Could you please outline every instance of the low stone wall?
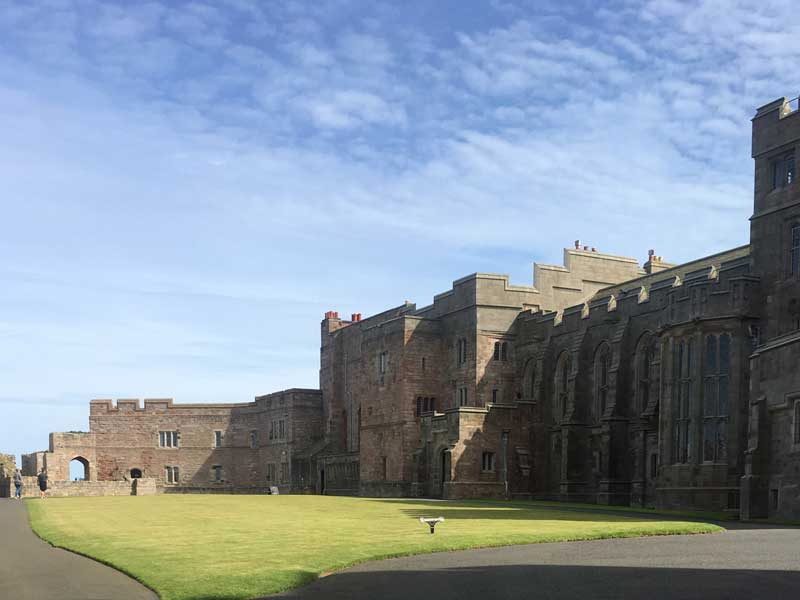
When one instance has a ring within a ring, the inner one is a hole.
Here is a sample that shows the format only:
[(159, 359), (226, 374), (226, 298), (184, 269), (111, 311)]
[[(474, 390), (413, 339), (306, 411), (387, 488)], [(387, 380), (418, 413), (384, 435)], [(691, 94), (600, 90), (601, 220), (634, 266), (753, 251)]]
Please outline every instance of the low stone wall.
[[(93, 497), (106, 496), (128, 496), (132, 495), (131, 481), (49, 481), (47, 493), (49, 497), (82, 497), (89, 496)], [(26, 476), (23, 479), (23, 487), (22, 491), (23, 497), (38, 497), (40, 493), (36, 477)], [(11, 491), (13, 495), (13, 484)]]

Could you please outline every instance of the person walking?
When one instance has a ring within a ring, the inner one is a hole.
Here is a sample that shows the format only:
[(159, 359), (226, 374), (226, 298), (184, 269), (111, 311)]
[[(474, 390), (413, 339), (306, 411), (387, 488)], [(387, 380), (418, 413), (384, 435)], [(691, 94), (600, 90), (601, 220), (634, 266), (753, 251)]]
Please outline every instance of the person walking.
[(22, 486), (23, 482), (20, 470), (16, 469), (13, 477), (13, 481), (15, 488), (15, 494), (14, 499), (21, 499), (22, 495)]
[(37, 478), (38, 483), (40, 491), (40, 498), (45, 499), (47, 494), (48, 478), (47, 473), (45, 468), (42, 468)]

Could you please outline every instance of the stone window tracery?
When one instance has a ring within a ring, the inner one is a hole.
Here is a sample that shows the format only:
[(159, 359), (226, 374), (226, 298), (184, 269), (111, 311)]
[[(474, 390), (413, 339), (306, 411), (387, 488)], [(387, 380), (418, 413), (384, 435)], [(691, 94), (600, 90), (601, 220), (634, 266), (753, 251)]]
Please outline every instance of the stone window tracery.
[(731, 339), (729, 335), (725, 334), (719, 336), (711, 335), (706, 337), (706, 352), (704, 370), (703, 414), (703, 462), (725, 462), (727, 458), (728, 420), (729, 412), (729, 389), (730, 351)]
[(656, 341), (651, 334), (646, 334), (640, 341), (636, 356), (636, 380), (637, 384), (636, 393), (636, 402), (639, 413), (644, 413), (650, 403), (651, 395), (658, 394), (657, 382), (658, 345)]
[(603, 343), (596, 352), (595, 358), (594, 381), (594, 404), (592, 408), (594, 421), (599, 421), (605, 412), (608, 400), (609, 384), (609, 375), (611, 358), (610, 349), (607, 344)]
[(673, 372), (674, 383), (672, 415), (672, 450), (674, 463), (685, 463), (690, 462), (692, 455), (692, 437), (691, 414), (693, 403), (692, 393), (693, 389), (692, 369), (693, 369), (694, 340), (679, 340), (674, 349)]
[(552, 411), (552, 422), (559, 423), (565, 417), (569, 396), (569, 379), (571, 368), (571, 359), (568, 352), (563, 352), (559, 358), (557, 364), (554, 389), (555, 388)]

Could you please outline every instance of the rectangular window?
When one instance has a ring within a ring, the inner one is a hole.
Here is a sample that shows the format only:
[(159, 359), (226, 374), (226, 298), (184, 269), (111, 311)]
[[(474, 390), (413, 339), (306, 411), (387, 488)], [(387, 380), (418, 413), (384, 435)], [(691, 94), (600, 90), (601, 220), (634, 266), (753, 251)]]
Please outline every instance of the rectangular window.
[(496, 404), (497, 403), (499, 402), (499, 390), (497, 389), (493, 389), (492, 392), (492, 403)]
[(266, 466), (266, 481), (275, 481), (276, 467), (274, 463), (268, 463)]
[(285, 439), (286, 435), (285, 422), (285, 420), (280, 420), (279, 423), (279, 435), (280, 439)]
[(384, 351), (379, 354), (379, 360), (378, 365), (380, 374), (385, 374), (388, 368), (388, 352)]
[(434, 397), (430, 398), (430, 410), (431, 412), (435, 412), (436, 408), (436, 399), (437, 398)]
[(458, 340), (457, 345), (457, 365), (461, 366), (467, 363), (467, 340), (463, 338)]
[(776, 159), (771, 163), (772, 189), (782, 188), (790, 185), (794, 182), (795, 168), (795, 158), (793, 153), (789, 153)]
[(288, 467), (288, 463), (284, 462), (282, 462), (280, 466), (280, 482), (283, 483), (288, 483), (288, 472), (289, 474)]
[(165, 466), (165, 482), (168, 484), (176, 484), (180, 482), (179, 466)]
[(458, 406), (463, 407), (468, 405), (467, 389), (466, 387), (462, 387), (458, 389)]
[(159, 431), (159, 446), (163, 448), (179, 448), (179, 436), (177, 431)]
[(222, 480), (222, 466), (220, 465), (213, 465), (212, 468), (212, 477), (214, 482), (221, 482)]
[(214, 431), (214, 448), (221, 448), (222, 446), (222, 442), (223, 432), (221, 431)]
[(388, 478), (388, 457), (384, 456), (383, 458), (382, 456), (382, 478), (385, 482)]
[(702, 461), (707, 462), (725, 462), (727, 458), (730, 354), (731, 339), (729, 335), (724, 334), (719, 336), (712, 335), (706, 336), (706, 354), (703, 369), (704, 382), (703, 393), (703, 426)]
[(250, 432), (250, 449), (254, 449), (258, 448), (258, 432), (254, 430)]
[(691, 412), (694, 404), (692, 396), (693, 384), (692, 372), (694, 367), (693, 362), (694, 346), (693, 339), (676, 341), (673, 357), (673, 375), (675, 384), (673, 390), (673, 408), (672, 451), (674, 463), (686, 463), (691, 461), (692, 451), (692, 437)]
[(481, 470), (485, 472), (490, 472), (495, 470), (495, 454), (492, 452), (483, 452), (482, 457), (482, 465)]
[(501, 346), (500, 342), (496, 342), (494, 345), (494, 351), (493, 360), (498, 361), (501, 359), (501, 353), (500, 346)]

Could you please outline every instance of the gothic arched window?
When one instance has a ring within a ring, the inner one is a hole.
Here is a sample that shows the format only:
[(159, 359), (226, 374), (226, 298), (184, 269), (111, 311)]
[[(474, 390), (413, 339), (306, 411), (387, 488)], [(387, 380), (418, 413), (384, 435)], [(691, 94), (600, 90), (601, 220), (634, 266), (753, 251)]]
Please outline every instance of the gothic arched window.
[(555, 380), (553, 404), (552, 417), (553, 422), (558, 423), (565, 417), (569, 396), (569, 379), (571, 368), (571, 359), (568, 352), (562, 353), (557, 362)]
[(608, 403), (609, 387), (609, 375), (611, 360), (611, 353), (608, 344), (602, 343), (595, 354), (594, 369), (594, 402), (592, 407), (592, 416), (594, 421), (599, 421), (605, 412)]
[(652, 397), (658, 395), (657, 380), (658, 347), (656, 341), (652, 335), (648, 333), (642, 336), (637, 347), (636, 356), (636, 410), (642, 413), (646, 410)]

